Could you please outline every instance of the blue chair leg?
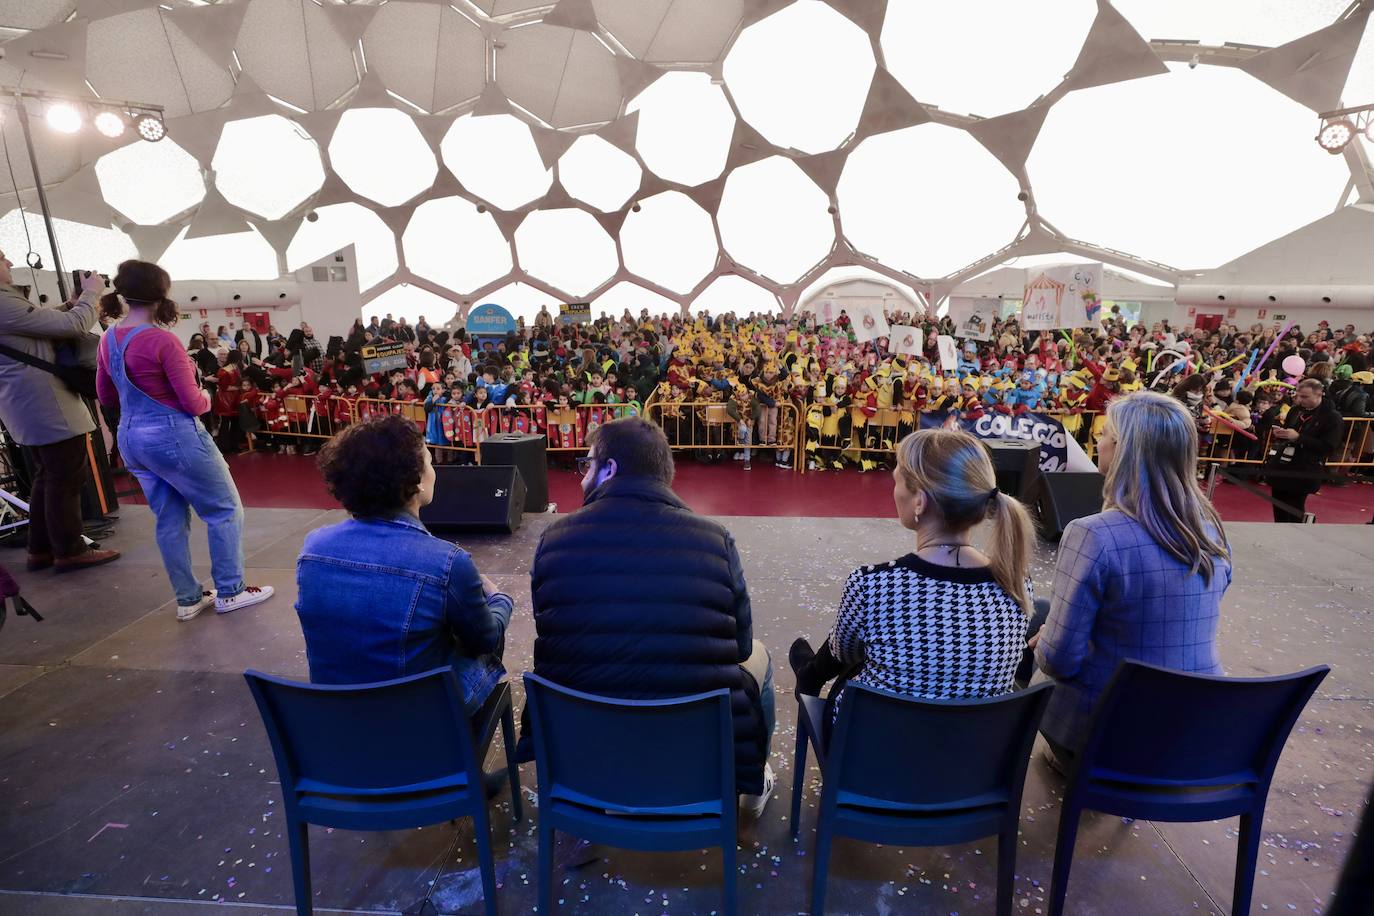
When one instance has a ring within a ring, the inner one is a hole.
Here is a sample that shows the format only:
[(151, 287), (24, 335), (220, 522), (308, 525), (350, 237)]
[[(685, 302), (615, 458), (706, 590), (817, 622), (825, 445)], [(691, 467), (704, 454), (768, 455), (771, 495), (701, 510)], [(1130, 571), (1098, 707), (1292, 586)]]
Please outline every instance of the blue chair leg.
[(480, 806), (473, 814), (474, 837), (477, 849), (480, 875), (483, 888), (484, 910), (487, 916), (497, 916), (495, 871), (489, 820), (486, 815), (485, 800), (480, 800)]
[(1240, 817), (1232, 908), (1232, 916), (1246, 916), (1250, 911), (1263, 817), (1263, 806)]
[(722, 878), (723, 912), (724, 916), (734, 916), (738, 911), (738, 888), (737, 841), (733, 834), (724, 838), (722, 845)]
[(813, 862), (813, 877), (811, 911), (812, 916), (823, 916), (828, 876), (828, 868), (832, 841), (831, 828), (826, 814), (823, 810), (817, 826), (816, 841)]
[(790, 816), (791, 836), (795, 839), (799, 837), (800, 827), (801, 806), (805, 785), (805, 774), (807, 762), (809, 738), (806, 733), (806, 729), (799, 716), (796, 737), (796, 746), (794, 756), (794, 770)]
[(998, 916), (1012, 916), (1013, 910), (1015, 866), (1018, 833), (1017, 822), (1014, 820), (1004, 828), (999, 835), (998, 846), (998, 880), (996, 912)]
[(510, 784), (512, 817), (517, 822), (523, 820), (523, 814), (518, 767), (516, 760), (516, 734), (512, 706), (507, 704), (502, 715), (501, 725), (506, 765)]
[(1049, 916), (1063, 916), (1068, 882), (1078, 827), (1082, 809), (1066, 798), (1062, 807), (1047, 911)]
[(292, 866), (293, 883), (296, 900), (296, 909), (298, 916), (313, 916), (313, 900), (311, 882), (308, 836), (308, 824), (302, 821), (292, 821), (288, 820), (287, 834)]
[(549, 916), (554, 912), (553, 905), (553, 853), (555, 838), (555, 830), (541, 818), (538, 828), (538, 870), (537, 877), (538, 909), (541, 916)]

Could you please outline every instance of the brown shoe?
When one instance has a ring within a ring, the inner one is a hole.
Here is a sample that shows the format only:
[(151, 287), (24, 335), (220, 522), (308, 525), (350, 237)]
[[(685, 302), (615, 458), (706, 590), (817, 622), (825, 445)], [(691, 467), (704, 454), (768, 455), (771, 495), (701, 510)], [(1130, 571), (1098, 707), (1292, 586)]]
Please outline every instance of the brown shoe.
[(53, 566), (54, 560), (54, 556), (50, 553), (29, 553), (27, 556), (26, 567), (28, 571), (38, 571)]
[(112, 550), (89, 550), (84, 553), (68, 558), (60, 558), (55, 560), (55, 572), (59, 574), (102, 565), (114, 561), (120, 557), (120, 552)]

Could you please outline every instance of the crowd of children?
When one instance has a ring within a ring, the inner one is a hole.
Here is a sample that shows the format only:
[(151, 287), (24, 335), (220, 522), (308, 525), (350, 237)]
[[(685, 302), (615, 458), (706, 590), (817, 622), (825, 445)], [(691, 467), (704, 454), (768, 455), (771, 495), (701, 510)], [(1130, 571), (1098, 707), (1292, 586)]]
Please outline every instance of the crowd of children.
[[(1288, 324), (1175, 330), (1166, 322), (1131, 325), (1113, 309), (1096, 328), (1025, 332), (1014, 317), (996, 322), (985, 340), (959, 339), (953, 364), (939, 355), (938, 337), (956, 337), (954, 321), (898, 313), (891, 321), (923, 328), (923, 351), (894, 355), (885, 337), (860, 342), (843, 311), (831, 325), (818, 325), (813, 316), (759, 316), (604, 315), (594, 322), (562, 324), (543, 309), (533, 323), (496, 338), (387, 320), (357, 321), (347, 337), (333, 337), (322, 351), (307, 325), (287, 337), (268, 332), (264, 357), (255, 356), (244, 343), (220, 357), (212, 379), (223, 447), (233, 449), (240, 431), (252, 432), (266, 448), (305, 448), (349, 422), (380, 412), (403, 412), (420, 424), (440, 460), (451, 460), (495, 432), (526, 431), (547, 434), (551, 450), (582, 448), (596, 425), (652, 406), (676, 446), (696, 446), (707, 461), (733, 450), (746, 467), (759, 452), (783, 468), (803, 459), (814, 469), (881, 465), (894, 443), (927, 412), (975, 420), (989, 413), (1055, 415), (1069, 433), (1090, 446), (1105, 406), (1114, 396), (1143, 387), (1174, 392), (1195, 414), (1205, 444), (1216, 430), (1261, 432), (1280, 419), (1295, 376), (1293, 357), (1303, 364), (1298, 374), (1331, 383), (1330, 396), (1347, 416), (1364, 416), (1373, 387), (1368, 336), (1322, 323), (1310, 333)], [(403, 345), (405, 367), (368, 374), (361, 349), (387, 341)]]

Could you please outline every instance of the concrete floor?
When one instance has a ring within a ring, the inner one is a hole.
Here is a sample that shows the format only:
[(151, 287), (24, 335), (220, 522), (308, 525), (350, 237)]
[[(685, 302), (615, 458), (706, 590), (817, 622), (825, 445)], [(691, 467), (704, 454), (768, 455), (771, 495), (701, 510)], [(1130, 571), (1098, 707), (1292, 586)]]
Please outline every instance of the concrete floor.
[[(218, 903), (246, 913), (291, 910), (291, 883), (274, 762), (241, 673), (246, 667), (305, 677), (304, 647), (292, 607), (295, 558), (305, 532), (341, 516), (315, 510), (249, 509), (245, 535), (251, 583), (277, 587), (274, 600), (232, 616), (177, 624), (144, 507), (126, 506), (111, 545), (126, 552), (119, 564), (67, 577), (19, 573), (24, 592), (48, 620), (10, 619), (0, 636), (0, 913), (87, 916), (199, 913)], [(1236, 571), (1220, 633), (1223, 662), (1231, 675), (1273, 674), (1327, 662), (1334, 671), (1307, 709), (1280, 763), (1266, 818), (1253, 911), (1320, 913), (1342, 864), (1374, 766), (1374, 529), (1232, 524)], [(909, 538), (891, 520), (724, 518), (740, 545), (753, 599), (756, 633), (778, 657), (779, 725), (771, 756), (780, 787), (761, 819), (741, 828), (740, 912), (806, 912), (818, 773), (812, 772), (798, 844), (787, 833), (795, 716), (784, 650), (798, 633), (819, 638), (833, 616), (844, 578), (853, 567), (907, 553)], [(1235, 822), (1171, 825), (1089, 815), (1079, 836), (1068, 908), (1073, 914), (1229, 913)], [(320, 912), (399, 912), (430, 897), (440, 913), (478, 913), (482, 903), (469, 824), (387, 834), (312, 830), (315, 900)], [(994, 913), (995, 844), (923, 849), (879, 848), (840, 840), (832, 860), (829, 913)], [(601, 849), (599, 859), (579, 868), (570, 843), (560, 851), (560, 913), (710, 913), (719, 906), (720, 866), (717, 854), (643, 854)], [(1017, 911), (1043, 913), (1062, 783), (1036, 755), (1029, 766), (1017, 867)], [(517, 599), (506, 664), (517, 675), (531, 665), (528, 562), (546, 518), (532, 516), (513, 538), (465, 538), (481, 569)], [(499, 798), (493, 815), (501, 913), (533, 912), (536, 841), (533, 818), (514, 825)], [(1048, 583), (1052, 549), (1041, 548), (1033, 574), (1042, 593)], [(195, 557), (206, 565), (203, 530), (197, 525)], [(0, 563), (22, 566), (22, 552), (0, 552)]]

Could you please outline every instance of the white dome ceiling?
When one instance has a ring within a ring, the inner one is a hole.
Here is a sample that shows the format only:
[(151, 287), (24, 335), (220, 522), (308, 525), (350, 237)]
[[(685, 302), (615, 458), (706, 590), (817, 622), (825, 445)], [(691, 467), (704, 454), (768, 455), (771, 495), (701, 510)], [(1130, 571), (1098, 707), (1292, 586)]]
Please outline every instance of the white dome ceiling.
[[(67, 258), (108, 267), (135, 249), (176, 269), (243, 278), (271, 272), (270, 251), (289, 269), (347, 243), (356, 245), (366, 300), (419, 296), (456, 303), (506, 296), (634, 302), (789, 304), (826, 272), (846, 265), (876, 271), (934, 299), (970, 275), (1014, 256), (1066, 250), (1174, 281), (1182, 271), (1214, 267), (1357, 198), (1374, 202), (1367, 140), (1334, 157), (1312, 143), (1319, 111), (1374, 101), (1373, 1), (1319, 0), (1299, 5), (1272, 0), (1067, 0), (1046, 16), (1011, 0), (962, 8), (880, 0), (381, 0), (0, 0), (0, 86), (154, 104), (166, 109), (169, 140), (156, 144), (56, 133), (35, 116), (34, 141)], [(9, 165), (0, 171), (0, 247), (23, 256), (25, 219), (38, 208), (12, 100), (0, 100)], [(989, 44), (989, 18), (997, 22), (1008, 41)]]

